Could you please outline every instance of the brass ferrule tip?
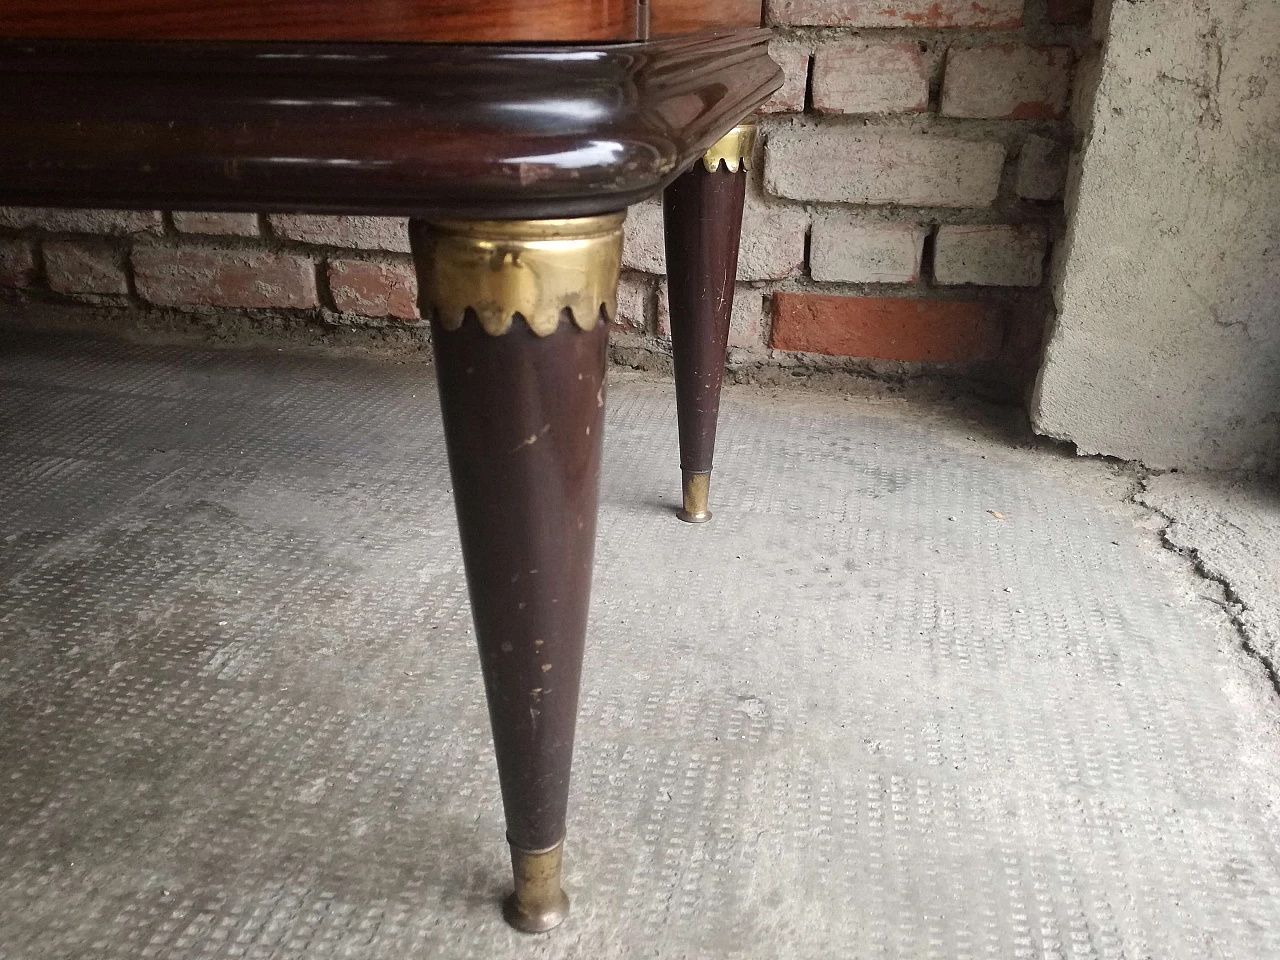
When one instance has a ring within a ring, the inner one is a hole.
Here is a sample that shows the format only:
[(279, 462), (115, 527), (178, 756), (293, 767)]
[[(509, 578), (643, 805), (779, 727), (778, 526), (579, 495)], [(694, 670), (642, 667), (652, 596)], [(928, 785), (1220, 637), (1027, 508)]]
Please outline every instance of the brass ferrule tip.
[(698, 472), (682, 471), (683, 508), (676, 513), (680, 520), (691, 523), (701, 523), (710, 520), (712, 515), (708, 508), (709, 496), (710, 472)]
[(569, 913), (569, 900), (561, 886), (563, 845), (562, 841), (551, 848), (539, 851), (526, 851), (511, 845), (511, 855), (515, 889), (504, 903), (503, 916), (511, 926), (520, 931), (530, 933), (546, 932), (560, 925)]

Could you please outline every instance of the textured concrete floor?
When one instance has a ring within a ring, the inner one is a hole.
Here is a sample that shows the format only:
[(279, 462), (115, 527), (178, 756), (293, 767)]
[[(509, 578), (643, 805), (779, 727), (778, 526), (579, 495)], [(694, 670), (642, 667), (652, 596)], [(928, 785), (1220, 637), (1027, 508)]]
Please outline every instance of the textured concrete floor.
[(1144, 479), (1139, 498), (1142, 503), (1162, 513), (1170, 522), (1163, 535), (1172, 548), (1186, 552), (1205, 576), (1223, 585), (1222, 604), (1238, 625), (1243, 640), (1273, 674), (1272, 679), (1280, 686), (1280, 479), (1249, 479), (1224, 475), (1167, 473)]
[(1264, 958), (1280, 956), (1280, 779), (1275, 692), (1207, 581), (1160, 542), (1165, 519), (1126, 499), (1134, 485), (1105, 465), (1015, 443), (998, 422), (912, 402), (734, 389), (726, 397), (713, 524), (693, 528), (672, 519), (676, 480), (672, 394), (666, 385), (615, 381), (610, 406), (596, 583), (571, 814), (568, 878), (575, 913), (557, 933), (530, 939), (508, 931), (496, 908), (508, 881), (499, 805), (429, 367), (8, 335), (0, 345), (0, 958), (446, 957), (683, 958)]

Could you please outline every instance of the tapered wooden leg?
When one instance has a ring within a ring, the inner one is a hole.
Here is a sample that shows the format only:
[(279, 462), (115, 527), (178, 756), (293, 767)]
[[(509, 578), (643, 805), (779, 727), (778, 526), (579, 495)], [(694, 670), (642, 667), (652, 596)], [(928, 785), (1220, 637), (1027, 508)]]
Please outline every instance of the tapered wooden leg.
[(704, 522), (711, 518), (708, 503), (718, 413), (735, 284), (747, 170), (754, 141), (754, 125), (744, 124), (716, 144), (701, 162), (675, 180), (664, 192), (664, 218), (673, 357), (674, 361), (682, 479), (682, 508), (676, 516), (688, 522)]
[(613, 316), (621, 251), (621, 215), (578, 220), (495, 223), (411, 224), (424, 313), (431, 316), (441, 404), (464, 561), (489, 707), (516, 886), (503, 911), (509, 923), (522, 931), (539, 932), (558, 926), (569, 910), (560, 875), (581, 663), (587, 621), (601, 457), (608, 316)]

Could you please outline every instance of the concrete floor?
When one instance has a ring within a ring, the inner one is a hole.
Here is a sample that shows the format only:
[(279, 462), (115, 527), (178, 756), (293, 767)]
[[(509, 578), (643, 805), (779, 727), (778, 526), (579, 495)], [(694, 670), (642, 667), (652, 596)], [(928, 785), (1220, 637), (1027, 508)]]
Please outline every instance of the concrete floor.
[(1140, 477), (1023, 440), (998, 410), (739, 387), (727, 391), (711, 525), (677, 523), (674, 412), (668, 385), (614, 378), (593, 608), (567, 855), (573, 917), (555, 934), (528, 939), (503, 926), (496, 904), (508, 881), (500, 811), (429, 366), (6, 334), (0, 345), (0, 960), (49, 958), (398, 957), (730, 958), (1272, 958), (1280, 956), (1280, 766), (1276, 692), (1259, 661), (1244, 651), (1244, 601), (1168, 547), (1169, 518), (1134, 501)]

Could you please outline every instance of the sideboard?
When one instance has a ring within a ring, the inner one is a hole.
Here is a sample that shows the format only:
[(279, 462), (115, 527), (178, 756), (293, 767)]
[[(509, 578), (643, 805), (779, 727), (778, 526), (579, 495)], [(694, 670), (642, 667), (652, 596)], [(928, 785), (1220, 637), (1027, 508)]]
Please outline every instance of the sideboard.
[(8, 0), (0, 10), (0, 204), (408, 216), (423, 315), (430, 321), (456, 508), (497, 758), (515, 883), (503, 914), (520, 931), (547, 931), (563, 921), (569, 905), (560, 880), (578, 691), (587, 621), (601, 459), (608, 324), (615, 315), (625, 208), (663, 190), (683, 489), (682, 520), (706, 521), (717, 414), (746, 180), (756, 133), (748, 117), (780, 84), (756, 0), (98, 0)]

